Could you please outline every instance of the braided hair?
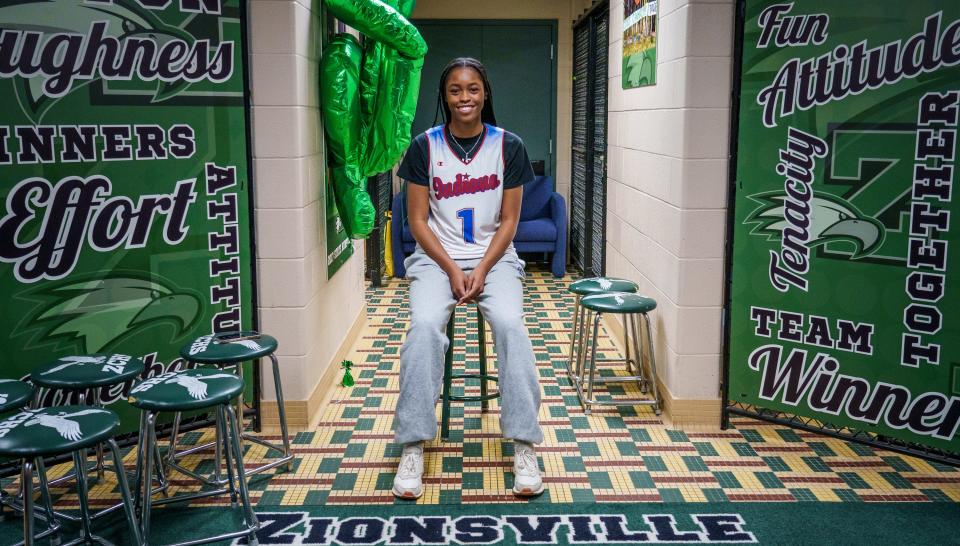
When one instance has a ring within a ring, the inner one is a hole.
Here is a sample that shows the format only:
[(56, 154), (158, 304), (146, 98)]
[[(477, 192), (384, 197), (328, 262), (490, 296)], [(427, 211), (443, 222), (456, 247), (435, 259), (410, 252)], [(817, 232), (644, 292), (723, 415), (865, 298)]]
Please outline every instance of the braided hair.
[(444, 124), (449, 123), (452, 114), (445, 99), (445, 83), (450, 73), (457, 68), (471, 68), (478, 72), (483, 83), (485, 99), (481, 112), (481, 122), (496, 126), (493, 102), (492, 91), (485, 68), (479, 60), (469, 57), (458, 57), (448, 63), (442, 72), (439, 82), (437, 109), (435, 113), (434, 125), (436, 125), (438, 115), (442, 112)]

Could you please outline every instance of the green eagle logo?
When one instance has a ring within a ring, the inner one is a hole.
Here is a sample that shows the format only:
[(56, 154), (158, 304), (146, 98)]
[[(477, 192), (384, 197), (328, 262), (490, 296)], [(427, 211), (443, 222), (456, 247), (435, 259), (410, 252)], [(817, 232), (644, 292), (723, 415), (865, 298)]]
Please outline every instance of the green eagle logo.
[(51, 303), (42, 307), (26, 325), (26, 329), (34, 330), (39, 327), (43, 332), (34, 339), (44, 340), (58, 338), (80, 343), (79, 353), (99, 353), (135, 329), (159, 322), (171, 323), (175, 328), (174, 340), (191, 329), (199, 317), (201, 308), (200, 300), (192, 294), (178, 293), (159, 283), (128, 277), (120, 277), (89, 281), (73, 282), (43, 291), (42, 296)]
[[(810, 202), (810, 213), (809, 238), (807, 244), (809, 248), (837, 241), (847, 242), (854, 246), (853, 260), (871, 255), (883, 244), (885, 231), (881, 223), (873, 218), (864, 215), (846, 200), (829, 194), (815, 194)], [(747, 216), (744, 222), (756, 224), (750, 234), (765, 235), (769, 241), (781, 241), (783, 229), (789, 225), (784, 215), (787, 196), (785, 192), (775, 191), (752, 195), (748, 198), (761, 204)]]

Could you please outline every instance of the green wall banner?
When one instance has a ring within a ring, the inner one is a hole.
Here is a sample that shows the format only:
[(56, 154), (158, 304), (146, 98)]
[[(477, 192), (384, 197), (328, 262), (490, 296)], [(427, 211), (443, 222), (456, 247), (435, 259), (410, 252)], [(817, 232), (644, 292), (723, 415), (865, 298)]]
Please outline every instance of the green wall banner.
[(325, 226), (327, 258), (327, 279), (332, 278), (341, 267), (353, 255), (353, 244), (345, 229), (334, 197), (333, 176), (329, 167), (324, 169), (325, 205)]
[(622, 80), (622, 88), (626, 89), (656, 84), (656, 62), (658, 19), (658, 0), (623, 0), (624, 10), (623, 29)]
[(761, 413), (760, 409), (813, 419), (832, 431), (865, 432), (876, 442), (908, 442), (919, 448), (937, 450), (960, 462), (960, 276), (949, 273), (960, 271), (960, 208), (951, 189), (958, 179), (957, 127), (960, 122), (960, 2), (917, 0), (907, 9), (895, 2), (813, 0), (800, 3), (747, 0), (744, 6), (730, 296), (728, 396), (733, 408)]
[[(143, 358), (150, 377), (182, 364), (177, 349), (197, 335), (253, 327), (254, 302), (251, 261), (244, 26), (244, 4), (239, 0), (19, 0), (0, 3), (0, 227), (0, 337), (2, 377), (24, 378), (36, 365), (70, 355), (111, 352)], [(123, 416), (125, 430), (135, 429), (134, 411), (125, 403), (122, 389), (104, 389), (101, 397)]]

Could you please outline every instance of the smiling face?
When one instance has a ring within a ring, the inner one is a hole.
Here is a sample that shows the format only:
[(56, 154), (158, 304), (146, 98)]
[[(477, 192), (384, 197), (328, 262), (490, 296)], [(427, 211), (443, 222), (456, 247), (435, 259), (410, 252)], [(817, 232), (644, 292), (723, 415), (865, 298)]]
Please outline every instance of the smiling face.
[(486, 98), (483, 81), (478, 71), (469, 67), (453, 68), (447, 77), (444, 87), (445, 99), (451, 113), (451, 122), (455, 125), (466, 128), (480, 125), (481, 112)]

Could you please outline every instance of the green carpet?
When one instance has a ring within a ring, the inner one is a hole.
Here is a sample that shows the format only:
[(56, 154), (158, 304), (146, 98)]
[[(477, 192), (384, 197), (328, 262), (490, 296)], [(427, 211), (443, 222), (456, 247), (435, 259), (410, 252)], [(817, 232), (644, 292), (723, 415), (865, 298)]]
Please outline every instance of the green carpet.
[[(960, 536), (960, 505), (953, 503), (805, 503), (749, 503), (486, 505), (456, 505), (316, 506), (299, 510), (294, 507), (259, 507), (261, 530), (258, 536), (260, 545), (405, 544), (628, 544), (685, 543), (834, 544), (957, 544)], [(224, 531), (237, 522), (228, 508), (167, 508), (156, 511), (150, 544), (164, 544)], [(0, 543), (9, 544), (20, 539), (19, 521), (10, 515), (0, 526)], [(127, 534), (116, 518), (100, 529), (104, 537), (125, 545)]]

